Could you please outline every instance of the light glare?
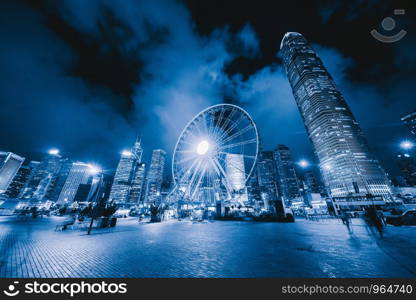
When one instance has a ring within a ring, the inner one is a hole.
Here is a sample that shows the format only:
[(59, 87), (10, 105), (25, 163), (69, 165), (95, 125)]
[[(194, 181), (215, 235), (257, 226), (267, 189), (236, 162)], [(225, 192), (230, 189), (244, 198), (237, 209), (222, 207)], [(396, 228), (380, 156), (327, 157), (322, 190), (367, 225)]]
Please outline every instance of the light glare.
[(128, 156), (126, 157), (132, 156), (132, 152), (128, 150), (123, 150), (122, 153), (123, 156)]
[(206, 154), (209, 148), (209, 144), (206, 140), (202, 141), (198, 144), (197, 148), (197, 152), (199, 155), (203, 155)]
[(306, 160), (303, 159), (299, 161), (298, 164), (300, 167), (305, 168), (309, 166), (309, 162)]
[(55, 148), (51, 149), (47, 152), (51, 155), (58, 155), (59, 154), (59, 150)]
[(408, 140), (401, 142), (400, 145), (401, 148), (407, 150), (411, 149), (415, 146), (414, 145), (411, 141), (406, 141)]

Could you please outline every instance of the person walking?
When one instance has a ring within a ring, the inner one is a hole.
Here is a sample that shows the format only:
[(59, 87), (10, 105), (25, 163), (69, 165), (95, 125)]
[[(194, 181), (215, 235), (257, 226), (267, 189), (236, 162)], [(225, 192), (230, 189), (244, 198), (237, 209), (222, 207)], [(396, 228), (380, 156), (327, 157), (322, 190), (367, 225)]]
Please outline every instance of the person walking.
[(343, 211), (342, 210), (340, 217), (344, 225), (346, 225), (349, 233), (351, 234), (352, 232), (351, 221), (350, 216), (347, 212)]

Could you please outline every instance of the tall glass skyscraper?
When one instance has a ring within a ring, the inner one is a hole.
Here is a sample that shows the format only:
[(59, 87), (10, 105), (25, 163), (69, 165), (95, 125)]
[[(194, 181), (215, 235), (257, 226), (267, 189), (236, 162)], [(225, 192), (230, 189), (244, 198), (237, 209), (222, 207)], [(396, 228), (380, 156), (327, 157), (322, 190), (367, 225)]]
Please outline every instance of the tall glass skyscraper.
[(291, 200), (301, 196), (300, 189), (300, 184), (296, 174), (294, 166), (290, 149), (284, 145), (278, 145), (274, 153), (274, 160), (275, 158), (277, 172), (280, 191), (284, 199), (286, 204), (290, 204)]
[(132, 186), (132, 182), (136, 179), (136, 175), (137, 171), (140, 171), (140, 166), (143, 151), (140, 140), (136, 140), (135, 144), (130, 150), (126, 150), (122, 152), (120, 161), (117, 167), (112, 186), (109, 198), (109, 201), (113, 201), (117, 204), (124, 205), (129, 203), (129, 197)]
[(416, 136), (416, 111), (413, 112), (408, 114), (402, 117), (401, 119), (411, 132), (412, 134)]
[(345, 100), (337, 88), (332, 78), (317, 55), (301, 33), (289, 32), (284, 35), (280, 47), (284, 65), (295, 99), (316, 154), (319, 160), (320, 169), (326, 186), (331, 196), (341, 196), (354, 195), (361, 196), (369, 194), (382, 196), (387, 200), (391, 200), (391, 192), (390, 183), (385, 172), (370, 151), (364, 135)]
[(70, 204), (73, 202), (78, 189), (81, 184), (88, 184), (91, 180), (92, 173), (91, 172), (91, 165), (80, 162), (74, 162), (71, 168), (64, 185), (61, 192), (57, 204)]
[(165, 151), (161, 149), (157, 149), (152, 151), (152, 156), (147, 178), (146, 189), (146, 196), (145, 200), (147, 204), (152, 204), (156, 203), (156, 204), (160, 203), (161, 199), (161, 189), (163, 178), (164, 167), (166, 155)]
[(21, 194), (21, 198), (33, 198), (39, 200), (50, 200), (56, 202), (59, 197), (70, 170), (72, 163), (68, 158), (63, 157), (57, 153), (48, 153), (43, 158), (41, 162), (35, 164), (31, 175)]
[(272, 202), (278, 200), (280, 192), (279, 191), (278, 180), (275, 159), (274, 161), (273, 151), (260, 151), (257, 166), (258, 183), (259, 185), (261, 198), (265, 209), (270, 209), (272, 206)]
[(243, 155), (227, 153), (225, 157), (226, 172), (229, 179), (229, 183), (231, 186), (232, 191), (237, 202), (244, 203), (248, 201), (248, 197), (247, 190), (245, 182), (245, 172), (244, 159)]
[(0, 193), (5, 193), (22, 164), (25, 158), (10, 152), (0, 152)]

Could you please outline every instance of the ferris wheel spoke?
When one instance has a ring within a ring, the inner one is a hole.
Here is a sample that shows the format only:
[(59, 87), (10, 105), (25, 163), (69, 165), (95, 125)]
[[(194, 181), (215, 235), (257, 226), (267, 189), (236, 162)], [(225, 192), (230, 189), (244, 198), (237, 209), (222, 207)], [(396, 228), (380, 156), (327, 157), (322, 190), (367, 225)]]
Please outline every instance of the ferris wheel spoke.
[(198, 174), (201, 163), (201, 160), (198, 160), (198, 164), (196, 168), (195, 172), (193, 172), (192, 176), (189, 183), (188, 182), (188, 187), (186, 191), (186, 193), (189, 197), (191, 195), (192, 191), (193, 184), (196, 176)]
[[(251, 159), (254, 160), (256, 159), (256, 156), (241, 154), (237, 154), (243, 156), (245, 158)], [(220, 151), (219, 150), (218, 154), (222, 154), (224, 155), (231, 154), (235, 154), (235, 153)]]
[(182, 164), (195, 158), (197, 156), (195, 155), (191, 155), (189, 156), (184, 158), (178, 161), (177, 160), (177, 164)]
[(225, 130), (219, 138), (220, 141), (223, 141), (223, 138), (227, 136), (228, 135), (230, 135), (233, 130), (239, 125), (241, 121), (245, 119), (245, 117), (246, 116), (242, 115), (226, 130)]
[(221, 179), (222, 178), (221, 175), (222, 174), (219, 168), (216, 164), (214, 160), (210, 159), (212, 160), (209, 161), (213, 169), (214, 171), (215, 169), (215, 173), (217, 176), (216, 180), (215, 180), (213, 185), (217, 187), (218, 190), (221, 194), (221, 190), (220, 186), (222, 182), (223, 183), (226, 189), (228, 195), (231, 197), (231, 194), (228, 185), (228, 184), (227, 180), (225, 184), (224, 184)]
[(223, 108), (221, 108), (220, 113), (220, 114), (217, 120), (216, 125), (214, 128), (213, 132), (212, 132), (215, 137), (218, 133), (218, 130), (220, 127), (221, 122), (223, 119), (224, 114), (226, 110)]
[(228, 117), (225, 118), (225, 120), (221, 126), (219, 127), (217, 132), (219, 133), (223, 133), (224, 132), (231, 121), (233, 116), (237, 110), (233, 109), (228, 116)]
[(249, 140), (236, 143), (224, 145), (225, 146), (220, 146), (219, 149), (220, 150), (228, 149), (233, 148), (239, 146), (243, 146), (248, 144), (252, 144), (257, 142), (257, 139), (255, 138)]
[(206, 166), (206, 162), (203, 167), (201, 172), (200, 173), (197, 183), (195, 187), (192, 195), (191, 196), (192, 199), (194, 199), (195, 195), (199, 189), (199, 187), (201, 184), (201, 182), (204, 176), (205, 176)]
[(184, 176), (188, 176), (189, 178), (189, 174), (190, 174), (192, 170), (198, 162), (200, 160), (196, 159), (186, 171), (182, 174), (181, 173), (181, 177), (178, 182), (180, 184), (184, 183), (185, 180), (183, 180), (188, 178)]
[(239, 136), (240, 136), (248, 131), (252, 129), (251, 123), (250, 125), (249, 125), (233, 134), (233, 135), (227, 137), (226, 139), (222, 140), (222, 143), (226, 143), (233, 140), (234, 139)]
[(224, 159), (220, 157), (219, 157), (226, 165), (228, 164), (239, 171), (243, 173), (244, 173), (245, 177), (245, 179), (246, 181), (249, 176), (249, 173), (246, 172), (245, 169), (243, 171), (240, 167), (229, 161), (227, 161)]

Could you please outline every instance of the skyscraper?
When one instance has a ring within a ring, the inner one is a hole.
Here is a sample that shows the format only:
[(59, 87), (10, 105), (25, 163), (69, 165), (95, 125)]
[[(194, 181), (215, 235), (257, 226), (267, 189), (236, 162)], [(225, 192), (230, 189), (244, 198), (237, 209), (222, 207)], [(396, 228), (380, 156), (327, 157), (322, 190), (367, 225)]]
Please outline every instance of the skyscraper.
[(129, 201), (129, 197), (132, 184), (136, 176), (136, 171), (141, 161), (143, 151), (140, 140), (136, 140), (134, 146), (129, 150), (124, 150), (121, 155), (121, 158), (117, 167), (110, 193), (109, 201), (114, 201), (116, 204), (123, 205), (127, 204)]
[(277, 201), (280, 195), (279, 190), (277, 173), (275, 159), (274, 161), (273, 151), (261, 151), (259, 154), (259, 159), (257, 165), (258, 184), (259, 184), (260, 193), (264, 208), (270, 209), (273, 201)]
[(152, 155), (150, 166), (147, 177), (145, 202), (148, 204), (160, 203), (161, 199), (161, 187), (163, 179), (164, 165), (165, 164), (166, 152), (161, 149), (153, 150)]
[(225, 157), (225, 161), (226, 171), (232, 191), (237, 202), (244, 203), (248, 201), (247, 189), (245, 183), (245, 172), (244, 159), (243, 155), (227, 153)]
[(81, 184), (88, 184), (92, 175), (91, 170), (91, 165), (80, 162), (74, 162), (71, 168), (67, 178), (63, 187), (57, 203), (62, 205), (64, 204), (68, 204), (72, 203), (74, 199), (78, 189)]
[(301, 196), (300, 190), (300, 186), (299, 181), (296, 174), (290, 150), (287, 146), (283, 145), (278, 145), (274, 153), (274, 158), (276, 163), (277, 173), (279, 180), (279, 187), (286, 204), (290, 204), (291, 200)]
[(144, 185), (145, 173), (145, 164), (143, 163), (139, 163), (136, 168), (131, 184), (130, 193), (129, 192), (128, 202), (131, 204), (136, 204), (142, 201)]
[(34, 198), (38, 200), (50, 200), (56, 202), (58, 199), (71, 167), (72, 163), (68, 158), (63, 157), (56, 151), (51, 151), (46, 154), (33, 170), (31, 175), (21, 194), (22, 198)]
[(405, 183), (406, 186), (416, 186), (416, 163), (414, 159), (409, 154), (403, 153), (405, 154), (399, 154), (397, 157), (397, 164), (400, 171), (403, 176)]
[(284, 65), (296, 102), (318, 159), (323, 179), (328, 190), (332, 196), (341, 196), (353, 195), (362, 196), (368, 194), (383, 196), (386, 200), (391, 198), (391, 192), (390, 183), (385, 172), (370, 151), (364, 135), (342, 95), (337, 89), (333, 80), (320, 59), (306, 40), (301, 34), (294, 32), (289, 32), (284, 35), (280, 46)]
[(11, 152), (0, 152), (0, 193), (4, 193), (6, 192), (14, 177), (17, 173), (23, 162), (25, 158), (22, 157)]
[(401, 118), (401, 119), (407, 127), (408, 127), (412, 134), (416, 136), (416, 111), (413, 112), (408, 114)]
[(6, 192), (6, 195), (10, 198), (18, 198), (21, 194), (30, 177), (36, 168), (39, 163), (40, 162), (32, 161), (27, 165), (22, 165), (16, 174), (9, 186)]

